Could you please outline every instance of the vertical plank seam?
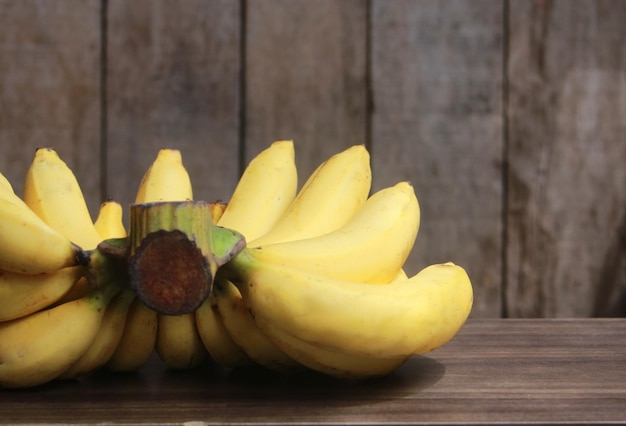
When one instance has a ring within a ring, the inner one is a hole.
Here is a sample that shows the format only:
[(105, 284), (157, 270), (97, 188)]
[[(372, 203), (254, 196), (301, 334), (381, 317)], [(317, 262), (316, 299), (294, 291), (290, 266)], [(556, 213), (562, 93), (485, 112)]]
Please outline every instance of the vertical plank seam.
[(246, 82), (246, 68), (247, 44), (246, 40), (247, 24), (247, 0), (240, 0), (240, 20), (239, 61), (239, 114), (238, 137), (238, 177), (242, 174), (246, 165), (246, 106), (247, 89)]
[(100, 65), (99, 88), (100, 126), (99, 132), (100, 144), (100, 151), (99, 149), (100, 159), (99, 163), (100, 169), (100, 200), (104, 200), (108, 195), (108, 152), (107, 129), (108, 124), (107, 107), (107, 75), (108, 51), (107, 46), (108, 24), (107, 20), (108, 6), (108, 0), (101, 0), (100, 5)]
[(502, 225), (501, 236), (501, 248), (500, 307), (500, 317), (505, 318), (509, 317), (508, 306), (508, 282), (507, 278), (508, 264), (507, 256), (508, 246), (508, 212), (509, 202), (508, 198), (509, 194), (509, 158), (508, 105), (509, 99), (508, 92), (509, 88), (508, 73), (509, 48), (510, 38), (510, 26), (509, 21), (510, 17), (509, 0), (503, 0), (502, 35), (502, 146), (502, 163), (501, 172), (502, 188), (501, 221)]
[(372, 156), (373, 155), (372, 146), (372, 124), (374, 108), (373, 101), (372, 61), (372, 0), (366, 0), (365, 37), (365, 68), (364, 72), (365, 84), (365, 95), (366, 99), (365, 112), (365, 146)]

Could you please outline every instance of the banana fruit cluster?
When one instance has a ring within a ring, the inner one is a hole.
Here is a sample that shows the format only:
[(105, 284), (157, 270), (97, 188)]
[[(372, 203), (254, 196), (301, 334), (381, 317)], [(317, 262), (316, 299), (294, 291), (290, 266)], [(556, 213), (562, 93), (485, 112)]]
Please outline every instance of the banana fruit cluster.
[[(81, 378), (101, 368), (122, 372), (139, 370), (155, 352), (170, 369), (190, 369), (210, 361), (229, 368), (257, 365), (280, 373), (312, 370), (337, 377), (366, 378), (389, 374), (413, 355), (431, 351), (450, 341), (465, 323), (472, 306), (472, 286), (464, 269), (450, 262), (431, 265), (409, 278), (403, 268), (417, 236), (420, 223), (420, 207), (411, 183), (403, 181), (372, 193), (370, 158), (365, 146), (352, 146), (326, 159), (299, 188), (293, 141), (283, 140), (274, 142), (249, 162), (228, 202), (210, 202), (212, 221), (222, 228), (232, 229), (245, 237), (246, 246), (215, 272), (210, 295), (194, 311), (172, 316), (148, 307), (130, 284), (128, 271), (97, 250), (103, 241), (125, 241), (129, 234), (123, 220), (123, 207), (113, 199), (103, 202), (93, 222), (75, 175), (52, 148), (39, 148), (26, 175), (23, 198), (15, 194), (9, 181), (0, 173), (0, 387), (32, 387), (54, 380)], [(179, 150), (162, 148), (138, 185), (135, 204), (193, 201), (192, 184)]]

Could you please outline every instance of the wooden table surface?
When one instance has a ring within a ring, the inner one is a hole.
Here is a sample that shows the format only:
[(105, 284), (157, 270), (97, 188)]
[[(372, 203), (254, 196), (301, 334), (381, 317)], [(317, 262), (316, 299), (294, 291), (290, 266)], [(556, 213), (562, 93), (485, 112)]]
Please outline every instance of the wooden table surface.
[(103, 371), (77, 382), (56, 382), (35, 389), (0, 391), (0, 421), (6, 423), (165, 423), (210, 424), (217, 423), (284, 424), (539, 424), (543, 423), (602, 424), (626, 424), (626, 319), (569, 319), (495, 320), (470, 320), (455, 339), (444, 347), (425, 356), (415, 356), (389, 377), (365, 382), (343, 381), (311, 374), (286, 377), (264, 372), (258, 369), (232, 371), (210, 366), (187, 372), (166, 371), (156, 357), (140, 373), (119, 375)]

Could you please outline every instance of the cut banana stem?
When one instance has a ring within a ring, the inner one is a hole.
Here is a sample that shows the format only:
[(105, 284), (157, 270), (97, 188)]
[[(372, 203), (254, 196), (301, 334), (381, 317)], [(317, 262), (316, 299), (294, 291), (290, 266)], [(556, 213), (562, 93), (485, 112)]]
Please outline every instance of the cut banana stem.
[(145, 238), (130, 262), (131, 283), (139, 298), (149, 307), (160, 313), (171, 315), (176, 315), (193, 312), (209, 295), (212, 285), (212, 275), (210, 265), (197, 246), (180, 231), (158, 231), (150, 234)]
[(192, 314), (210, 294), (214, 275), (220, 265), (228, 261), (245, 246), (245, 240), (237, 232), (215, 226), (212, 221), (210, 204), (205, 202), (183, 201), (185, 202), (161, 202), (132, 204), (131, 209), (131, 227), (129, 235), (130, 248), (129, 269), (131, 285), (141, 300), (150, 308), (162, 314), (172, 315)]

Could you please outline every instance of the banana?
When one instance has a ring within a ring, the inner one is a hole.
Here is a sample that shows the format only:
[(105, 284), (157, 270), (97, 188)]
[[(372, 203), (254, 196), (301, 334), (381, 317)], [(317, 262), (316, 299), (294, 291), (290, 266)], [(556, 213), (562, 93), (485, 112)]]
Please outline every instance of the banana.
[(50, 148), (38, 148), (26, 175), (23, 198), (25, 203), (50, 226), (74, 243), (86, 250), (94, 249), (101, 240), (95, 228), (82, 191), (75, 175), (65, 162), (61, 159), (56, 151)]
[(50, 306), (61, 299), (72, 287), (76, 281), (80, 279), (83, 273), (82, 267), (66, 267), (57, 271), (43, 274), (24, 274), (0, 270), (0, 321), (7, 321), (28, 315)]
[(106, 364), (107, 370), (119, 372), (131, 372), (139, 370), (149, 359), (154, 351), (156, 340), (158, 321), (158, 317), (157, 313), (145, 306), (136, 296), (130, 305), (125, 322), (124, 329), (117, 346)]
[[(372, 369), (371, 374), (365, 369), (349, 370), (346, 357), (353, 355), (362, 361), (371, 358), (389, 366), (397, 365), (412, 355), (434, 350), (452, 339), (465, 322), (471, 310), (473, 293), (471, 283), (464, 269), (452, 263), (430, 265), (407, 280), (384, 285), (370, 285), (359, 282), (336, 279), (279, 265), (259, 261), (243, 251), (227, 265), (231, 278), (242, 294), (259, 328), (285, 352), (304, 365), (321, 371), (319, 364), (325, 365), (324, 371), (346, 376), (361, 377), (381, 374), (382, 368)], [(292, 346), (299, 341), (306, 342), (306, 347), (295, 351)], [(336, 366), (333, 362), (332, 352), (343, 353)], [(321, 354), (311, 350), (317, 347), (324, 348)]]
[(367, 199), (363, 207), (343, 226), (337, 230), (317, 237), (267, 245), (244, 249), (252, 256), (262, 262), (294, 267), (298, 269), (334, 278), (365, 283), (388, 283), (396, 276), (406, 260), (413, 246), (418, 232), (420, 220), (420, 211), (418, 202), (411, 184), (407, 182), (401, 182), (395, 185), (380, 190)]
[[(249, 224), (259, 225), (256, 204), (248, 204), (237, 219), (226, 222), (220, 220), (218, 224), (240, 230), (248, 241), (252, 241), (251, 245), (258, 245), (273, 241), (284, 241), (315, 236), (326, 233), (344, 224), (366, 201), (371, 182), (371, 172), (369, 166), (369, 155), (363, 146), (355, 146), (331, 158), (320, 166), (309, 178), (296, 198), (287, 206), (289, 213), (285, 212), (283, 216), (269, 220), (265, 217), (261, 218), (262, 228), (270, 233), (252, 232)], [(259, 329), (247, 310), (238, 290), (227, 281), (216, 280), (214, 292), (220, 314), (224, 325), (235, 342), (257, 363), (271, 369), (285, 371), (299, 367), (299, 364), (281, 350)], [(268, 192), (268, 186), (259, 184), (257, 192)]]
[[(196, 327), (194, 314), (177, 315), (175, 316), (158, 314), (157, 319), (158, 323), (156, 330), (155, 349), (161, 360), (171, 369), (182, 369), (193, 368), (208, 358), (208, 353), (201, 340)], [(160, 149), (154, 161), (146, 172), (140, 183), (135, 200), (136, 203), (145, 203), (161, 201), (178, 201), (193, 200), (192, 184), (188, 173), (184, 166), (180, 151), (175, 149)]]
[(137, 203), (144, 203), (162, 201), (178, 201), (193, 200), (193, 194), (192, 187), (189, 176), (183, 165), (181, 152), (176, 149), (160, 149), (157, 154), (156, 158), (145, 173), (139, 185), (135, 201)]
[(224, 326), (218, 310), (214, 296), (212, 294), (195, 312), (196, 328), (201, 339), (212, 360), (222, 366), (232, 368), (247, 366), (254, 363), (249, 357), (233, 340)]
[(111, 301), (105, 310), (99, 330), (94, 339), (85, 352), (72, 364), (72, 366), (58, 377), (65, 379), (78, 378), (86, 376), (103, 366), (109, 361), (118, 346), (123, 333), (128, 312), (131, 304), (135, 297), (134, 292), (129, 289), (122, 289)]
[[(134, 298), (129, 308), (123, 332), (117, 347), (106, 364), (107, 368), (112, 371), (125, 372), (136, 371), (148, 361), (156, 346), (158, 325), (161, 319), (157, 313), (143, 304), (138, 298)], [(161, 149), (140, 182), (135, 199), (135, 203), (145, 203), (159, 201), (181, 201), (193, 198), (191, 182), (188, 174), (182, 162), (182, 156), (179, 150), (173, 149)], [(171, 331), (171, 327), (166, 328)]]
[(237, 345), (256, 363), (271, 370), (282, 372), (287, 372), (300, 369), (301, 365), (275, 345), (257, 326), (254, 320), (250, 315), (246, 304), (237, 288), (229, 280), (217, 280), (214, 284), (214, 292), (220, 316), (227, 331)]
[(14, 193), (14, 190), (10, 182), (6, 177), (4, 174), (0, 173), (0, 193)]
[[(101, 330), (89, 351), (83, 357), (83, 363), (98, 366), (106, 365), (109, 370), (123, 372), (135, 371), (145, 364), (154, 350), (156, 338), (157, 314), (141, 303), (130, 289), (125, 289), (116, 299), (106, 313)], [(100, 236), (104, 240), (111, 238), (124, 238), (127, 234), (123, 221), (123, 209), (119, 203), (109, 199), (101, 204), (98, 216), (94, 224)], [(67, 371), (66, 376), (84, 375), (89, 368), (74, 366), (75, 372)]]
[(101, 203), (97, 217), (94, 222), (94, 226), (101, 239), (118, 238), (122, 238), (128, 236), (123, 221), (123, 209), (120, 203), (113, 200), (108, 200)]
[[(104, 314), (100, 328), (93, 342), (84, 354), (66, 371), (60, 377), (65, 379), (80, 378), (93, 372), (106, 364), (112, 356), (118, 346), (123, 334), (129, 309), (135, 297), (134, 293), (129, 287), (128, 282), (120, 282), (119, 285), (123, 286), (123, 290), (111, 301)], [(94, 224), (99, 236), (103, 240), (126, 237), (127, 233), (123, 223), (123, 210), (120, 204), (111, 199), (101, 203), (97, 218)]]
[(157, 337), (155, 347), (157, 353), (166, 366), (172, 369), (180, 370), (193, 368), (199, 365), (208, 359), (208, 353), (201, 339), (197, 330), (194, 314), (190, 314), (170, 316), (159, 314), (158, 318)]
[[(252, 159), (244, 171), (236, 187), (230, 200), (221, 214), (215, 221), (217, 225), (237, 230), (249, 241), (266, 233), (273, 227), (295, 198), (297, 190), (297, 174), (293, 141), (287, 140), (275, 142)], [(199, 331), (207, 349), (214, 360), (223, 365), (230, 366), (249, 365), (254, 361), (269, 368), (278, 369), (295, 363), (262, 334), (258, 329), (246, 309), (239, 309), (243, 306), (238, 290), (233, 287), (229, 291), (217, 292), (214, 285), (213, 295), (195, 313)]]
[(371, 186), (371, 171), (369, 154), (364, 145), (355, 145), (332, 156), (320, 165), (309, 177), (285, 212), (278, 220), (275, 226), (266, 233), (254, 240), (248, 240), (248, 247), (255, 247), (272, 243), (308, 238), (336, 230), (345, 224), (363, 205), (368, 197)]
[(105, 286), (96, 289), (84, 298), (70, 302), (20, 318), (0, 323), (0, 387), (9, 388), (20, 388), (37, 386), (48, 382), (56, 378), (81, 356), (91, 344), (98, 332), (106, 307), (119, 289), (114, 286)]
[(391, 283), (398, 281), (402, 281), (407, 279), (409, 278), (406, 272), (402, 267), (393, 278), (390, 282)]
[(227, 203), (219, 201), (215, 201), (210, 203), (211, 217), (213, 221), (213, 223), (217, 224), (227, 206)]
[(286, 140), (275, 142), (252, 159), (244, 171), (226, 207), (217, 224), (221, 226), (239, 231), (249, 241), (267, 233), (272, 228), (294, 199), (296, 195), (298, 181), (295, 160), (293, 141)]
[(310, 369), (327, 375), (350, 379), (361, 379), (385, 376), (401, 366), (408, 357), (387, 357), (367, 356), (331, 349), (300, 339), (277, 328), (272, 330), (272, 337), (294, 358)]
[(81, 250), (67, 238), (48, 225), (22, 202), (20, 198), (7, 192), (0, 195), (0, 269), (7, 271), (29, 274), (50, 273), (66, 267), (75, 266), (80, 263)]
[[(98, 215), (94, 223), (94, 227), (98, 233), (100, 239), (105, 240), (113, 238), (124, 238), (127, 234), (123, 221), (123, 210), (121, 205), (117, 202), (113, 200), (108, 200), (100, 204)], [(69, 301), (78, 299), (85, 296), (90, 290), (89, 284), (84, 277), (77, 281), (72, 287), (58, 302), (63, 303)]]
[(86, 296), (92, 289), (89, 282), (85, 276), (82, 276), (77, 279), (65, 294), (50, 306), (55, 306), (79, 299)]

